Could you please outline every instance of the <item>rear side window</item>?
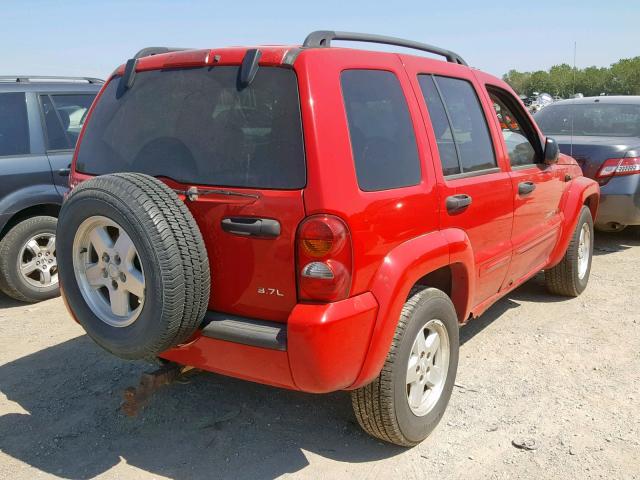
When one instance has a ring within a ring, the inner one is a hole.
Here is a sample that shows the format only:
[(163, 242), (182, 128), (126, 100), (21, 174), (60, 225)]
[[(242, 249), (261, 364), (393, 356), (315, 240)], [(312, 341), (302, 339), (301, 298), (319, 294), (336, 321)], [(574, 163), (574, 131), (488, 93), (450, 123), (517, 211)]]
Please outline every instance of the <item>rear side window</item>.
[(440, 158), (442, 164), (443, 172), (445, 176), (461, 173), (461, 169), (457, 151), (448, 117), (433, 78), (432, 76), (420, 75), (420, 83), (427, 106), (428, 106), (429, 114), (436, 139)]
[[(428, 75), (419, 75), (419, 81), (429, 111), (437, 141), (443, 167), (443, 174), (448, 175), (456, 173), (466, 173), (480, 171), (498, 167), (487, 123), (480, 102), (472, 85), (468, 81), (454, 78)], [(444, 121), (442, 117), (442, 110), (444, 110), (449, 128), (444, 128)], [(458, 169), (453, 164), (452, 158), (454, 151), (458, 161)]]
[(303, 138), (296, 76), (292, 70), (274, 67), (260, 67), (253, 82), (247, 88), (240, 88), (238, 82), (239, 66), (220, 66), (188, 69), (157, 70), (137, 73), (133, 86), (118, 97), (119, 77), (109, 82), (96, 106), (79, 147), (77, 169), (83, 173), (98, 174), (129, 171), (167, 177), (188, 184), (284, 189), (300, 189), (306, 182)]
[(414, 131), (407, 104), (400, 84), (396, 76), (391, 72), (378, 70), (347, 70), (342, 73), (341, 80), (343, 95), (349, 127), (349, 131), (358, 182), (361, 189), (365, 191), (376, 191), (416, 185), (420, 182), (421, 172)]
[(30, 153), (29, 140), (29, 132), (25, 93), (0, 93), (0, 156), (21, 155)]
[(85, 118), (89, 108), (95, 96), (94, 94), (61, 94), (57, 95), (41, 95), (41, 100), (47, 139), (47, 150), (73, 149), (76, 143)]

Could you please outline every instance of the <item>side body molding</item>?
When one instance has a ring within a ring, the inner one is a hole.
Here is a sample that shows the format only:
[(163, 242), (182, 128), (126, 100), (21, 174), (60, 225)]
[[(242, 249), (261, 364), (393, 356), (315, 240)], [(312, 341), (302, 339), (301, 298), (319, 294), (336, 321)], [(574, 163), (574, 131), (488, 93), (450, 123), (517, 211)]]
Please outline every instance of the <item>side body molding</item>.
[(474, 273), (473, 255), (468, 237), (462, 230), (452, 228), (428, 233), (412, 239), (396, 247), (385, 257), (372, 282), (370, 290), (378, 301), (379, 310), (369, 346), (362, 369), (356, 380), (349, 388), (354, 389), (366, 384), (378, 375), (386, 358), (403, 306), (412, 288), (421, 277), (440, 268), (451, 265), (454, 303), (461, 323), (466, 319), (471, 309), (469, 304), (474, 285)]

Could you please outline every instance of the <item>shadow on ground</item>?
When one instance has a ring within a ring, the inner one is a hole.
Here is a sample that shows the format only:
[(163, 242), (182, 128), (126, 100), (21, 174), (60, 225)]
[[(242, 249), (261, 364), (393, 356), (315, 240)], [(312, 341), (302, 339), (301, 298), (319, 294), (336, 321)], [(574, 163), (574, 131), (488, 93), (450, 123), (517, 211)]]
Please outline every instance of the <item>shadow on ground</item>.
[[(308, 465), (307, 454), (318, 455), (342, 462), (363, 462), (384, 459), (400, 454), (404, 450), (371, 439), (360, 430), (351, 411), (349, 397), (345, 392), (317, 396), (278, 389), (206, 373), (193, 377), (188, 384), (175, 384), (157, 393), (147, 408), (136, 418), (127, 418), (118, 411), (123, 388), (137, 383), (140, 373), (149, 369), (148, 365), (121, 361), (101, 351), (85, 335), (40, 351), (0, 366), (0, 391), (15, 404), (13, 412), (0, 417), (0, 448), (2, 452), (45, 472), (72, 479), (88, 479), (105, 472), (122, 461), (144, 471), (176, 479), (205, 478), (271, 479), (287, 473), (297, 472)], [(463, 344), (480, 333), (508, 310), (519, 307), (522, 300), (548, 302), (565, 300), (545, 293), (543, 276), (538, 275), (490, 308), (485, 314), (462, 329), (461, 340)], [(640, 241), (623, 234), (597, 235), (595, 248), (627, 248), (640, 245)], [(21, 305), (0, 296), (0, 309)]]
[(105, 472), (122, 461), (153, 474), (177, 479), (198, 478), (228, 478), (271, 479), (287, 473), (299, 471), (308, 465), (306, 452), (345, 462), (363, 462), (387, 458), (402, 453), (402, 449), (373, 440), (361, 432), (352, 413), (348, 394), (343, 392), (327, 395), (312, 395), (278, 389), (206, 373), (197, 374), (186, 384), (175, 384), (158, 392), (144, 411), (137, 418), (126, 418), (119, 410), (123, 388), (137, 383), (140, 373), (150, 369), (144, 364), (123, 362), (104, 353), (84, 335), (0, 366), (0, 391), (16, 404), (10, 413), (0, 417), (0, 451), (45, 472), (72, 479), (88, 479)]
[(4, 293), (0, 292), (0, 310), (10, 308), (19, 307), (27, 305), (26, 303), (15, 300), (5, 295)]
[(629, 248), (640, 247), (640, 226), (635, 227), (628, 227), (623, 231), (616, 233), (610, 233), (596, 232), (594, 248), (594, 254), (599, 256), (622, 251), (629, 249)]

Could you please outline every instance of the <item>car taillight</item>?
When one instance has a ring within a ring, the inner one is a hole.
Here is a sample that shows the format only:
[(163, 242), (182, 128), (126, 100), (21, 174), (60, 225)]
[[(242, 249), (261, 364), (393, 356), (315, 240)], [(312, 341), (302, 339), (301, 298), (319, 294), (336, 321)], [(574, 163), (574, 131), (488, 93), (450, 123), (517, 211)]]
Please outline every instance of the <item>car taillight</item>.
[(605, 184), (612, 178), (618, 176), (623, 176), (636, 174), (640, 174), (640, 157), (629, 157), (625, 158), (619, 158), (607, 159), (602, 165), (596, 176), (596, 178), (601, 185)]
[(335, 216), (321, 214), (309, 217), (300, 224), (297, 234), (297, 267), (298, 299), (304, 301), (332, 302), (347, 298), (350, 292), (352, 271), (352, 250), (350, 234), (348, 228), (342, 220)]

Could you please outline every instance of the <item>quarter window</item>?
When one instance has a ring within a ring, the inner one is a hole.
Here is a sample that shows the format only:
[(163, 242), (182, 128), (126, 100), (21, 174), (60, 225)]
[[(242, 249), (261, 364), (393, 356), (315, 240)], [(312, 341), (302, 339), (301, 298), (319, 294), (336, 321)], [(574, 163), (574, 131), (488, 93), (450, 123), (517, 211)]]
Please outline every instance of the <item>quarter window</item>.
[[(473, 87), (468, 81), (454, 78), (426, 75), (419, 75), (419, 81), (427, 105), (436, 137), (445, 175), (474, 172), (495, 168), (497, 164), (492, 142), (484, 114), (481, 105)], [(448, 123), (448, 129), (442, 117), (443, 109)], [(457, 158), (458, 168), (456, 168), (453, 159), (454, 152)]]
[(392, 72), (377, 70), (347, 70), (342, 73), (341, 81), (352, 149), (359, 187), (365, 191), (377, 191), (415, 185), (420, 182), (421, 172), (414, 131), (406, 100), (397, 77)]
[(0, 93), (0, 156), (19, 155), (27, 154), (30, 152), (29, 141), (29, 132), (25, 93)]

